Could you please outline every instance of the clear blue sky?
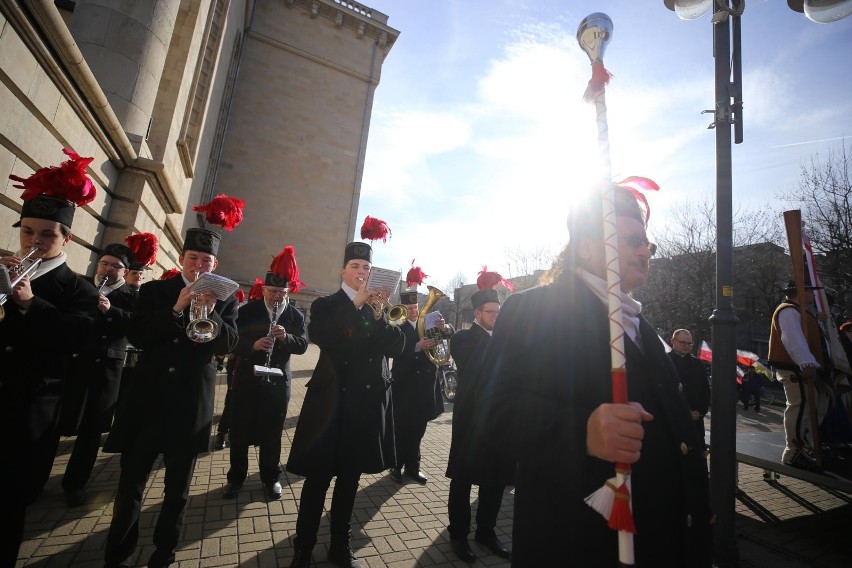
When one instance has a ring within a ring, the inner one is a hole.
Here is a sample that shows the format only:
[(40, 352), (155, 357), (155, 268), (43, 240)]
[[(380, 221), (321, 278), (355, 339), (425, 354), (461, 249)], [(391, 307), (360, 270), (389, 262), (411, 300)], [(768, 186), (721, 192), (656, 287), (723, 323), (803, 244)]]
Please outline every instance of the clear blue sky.
[[(662, 191), (650, 196), (652, 231), (664, 227), (667, 211), (673, 204), (700, 197), (712, 197), (715, 191), (715, 136), (701, 110), (714, 107), (714, 77), (710, 18), (682, 22), (658, 0), (528, 0), (372, 0), (363, 3), (390, 16), (387, 24), (402, 32), (384, 63), (373, 107), (358, 223), (368, 214), (388, 221), (394, 237), (374, 245), (374, 265), (407, 271), (413, 258), (431, 277), (424, 282), (441, 287), (460, 271), (472, 282), (483, 264), (507, 275), (506, 250), (558, 249), (568, 239), (564, 221), (572, 199), (596, 178), (598, 158), (594, 107), (581, 101), (590, 73), (590, 62), (575, 40), (578, 23), (593, 11), (608, 13), (616, 28), (603, 61), (614, 77), (606, 91), (613, 177), (640, 175), (656, 180)], [(827, 25), (814, 24), (779, 0), (749, 0), (743, 19), (744, 116), (745, 142), (733, 147), (734, 203), (750, 206), (771, 202), (779, 192), (796, 187), (802, 163), (852, 137), (852, 17)]]

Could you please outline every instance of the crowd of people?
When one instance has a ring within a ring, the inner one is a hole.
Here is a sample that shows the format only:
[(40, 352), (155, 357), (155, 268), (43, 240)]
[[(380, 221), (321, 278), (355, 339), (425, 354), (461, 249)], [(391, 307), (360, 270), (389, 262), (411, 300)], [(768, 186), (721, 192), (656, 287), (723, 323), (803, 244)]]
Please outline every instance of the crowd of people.
[[(394, 482), (428, 484), (419, 450), (429, 422), (444, 412), (435, 348), (448, 345), (459, 371), (446, 476), (451, 479), (447, 507), (452, 552), (465, 563), (477, 561), (470, 543), (473, 485), (478, 487), (475, 542), (518, 567), (559, 565), (618, 566), (619, 532), (611, 528), (619, 500), (629, 494), (629, 524), (637, 566), (711, 566), (711, 519), (703, 420), (711, 402), (706, 366), (693, 356), (690, 330), (674, 330), (669, 354), (631, 293), (646, 281), (654, 245), (647, 240), (648, 210), (627, 188), (613, 184), (618, 289), (607, 286), (607, 239), (601, 226), (600, 199), (578, 202), (569, 216), (570, 241), (539, 286), (501, 300), (495, 288), (503, 277), (483, 270), (471, 302), (475, 321), (458, 331), (438, 316), (424, 335), (415, 281), (399, 295), (405, 318), (388, 318), (388, 290), (368, 289), (373, 250), (366, 242), (351, 242), (344, 248), (339, 291), (312, 302), (309, 323), (288, 297), (302, 287), (293, 247), (284, 247), (245, 303), (212, 289), (196, 292), (192, 284), (217, 269), (221, 234), (206, 228), (187, 229), (175, 275), (142, 284), (157, 247), (154, 235), (140, 234), (101, 249), (94, 278), (79, 277), (65, 264), (75, 207), (92, 199), (94, 189), (83, 171), (88, 161), (72, 153), (69, 163), (83, 173), (70, 181), (45, 183), (42, 170), (20, 183), (27, 191), (20, 218), (20, 252), (0, 258), (13, 280), (0, 324), (0, 425), (12, 447), (1, 454), (0, 481), (13, 488), (6, 505), (10, 528), (0, 534), (0, 566), (15, 566), (28, 506), (35, 502), (49, 478), (60, 436), (77, 436), (61, 483), (68, 508), (87, 502), (86, 488), (105, 432), (104, 452), (120, 453), (120, 472), (104, 554), (105, 566), (126, 566), (138, 548), (143, 497), (155, 461), (162, 455), (165, 481), (148, 567), (173, 565), (198, 454), (211, 448), (217, 371), (227, 363), (228, 397), (214, 448), (230, 451), (224, 499), (236, 499), (249, 473), (249, 446), (258, 446), (258, 466), (266, 500), (282, 498), (281, 471), (304, 477), (295, 529), (292, 568), (310, 567), (328, 490), (332, 487), (328, 560), (336, 566), (362, 568), (350, 544), (355, 501), (361, 475), (386, 472)], [(778, 369), (787, 394), (785, 464), (809, 456), (814, 430), (801, 408), (809, 396), (817, 396), (819, 417), (828, 404), (817, 374), (826, 364), (818, 327), (794, 307), (795, 286), (773, 316), (770, 357)], [(282, 436), (291, 394), (290, 358), (306, 353), (309, 337), (320, 350), (297, 421), (290, 451), (282, 465)], [(624, 369), (614, 369), (609, 309), (613, 293), (622, 315)], [(495, 529), (505, 491), (515, 487), (512, 547), (500, 540)], [(62, 335), (48, 355), (40, 346), (44, 328)], [(590, 496), (612, 490), (609, 507), (589, 506)], [(624, 382), (624, 402), (618, 398), (617, 374)]]

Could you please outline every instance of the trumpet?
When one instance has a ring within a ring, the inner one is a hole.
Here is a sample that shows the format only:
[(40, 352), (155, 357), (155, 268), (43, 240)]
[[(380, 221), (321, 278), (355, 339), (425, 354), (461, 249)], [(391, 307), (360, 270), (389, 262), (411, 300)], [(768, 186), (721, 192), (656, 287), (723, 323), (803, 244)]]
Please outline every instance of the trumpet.
[[(205, 343), (211, 341), (217, 337), (219, 332), (219, 325), (213, 320), (209, 318), (209, 311), (206, 303), (199, 301), (201, 294), (194, 294), (191, 300), (190, 309), (190, 320), (186, 327), (186, 335), (193, 341), (197, 343)], [(197, 281), (199, 277), (199, 271), (195, 271), (195, 276), (194, 281)]]
[[(42, 262), (41, 258), (30, 260), (33, 255), (40, 250), (38, 246), (33, 246), (27, 254), (21, 259), (21, 263), (10, 268), (4, 266), (0, 267), (0, 270), (6, 271), (10, 277), (10, 291), (25, 278), (35, 271)], [(5, 317), (5, 309), (2, 307), (8, 299), (8, 294), (4, 293), (0, 293), (0, 321), (3, 321)]]
[(373, 309), (374, 320), (378, 320), (384, 317), (389, 325), (396, 327), (402, 325), (408, 318), (408, 310), (406, 306), (401, 304), (392, 305), (381, 293), (372, 296), (367, 300), (367, 304)]

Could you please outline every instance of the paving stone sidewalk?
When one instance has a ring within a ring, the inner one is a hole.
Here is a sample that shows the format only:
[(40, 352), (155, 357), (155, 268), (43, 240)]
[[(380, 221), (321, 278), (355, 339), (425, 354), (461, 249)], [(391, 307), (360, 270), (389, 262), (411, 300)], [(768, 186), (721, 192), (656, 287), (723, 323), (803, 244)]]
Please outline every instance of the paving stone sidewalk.
[[(286, 474), (282, 477), (283, 493), (281, 501), (268, 502), (264, 499), (254, 447), (250, 452), (250, 470), (246, 484), (236, 500), (225, 500), (221, 497), (228, 467), (228, 449), (200, 455), (193, 480), (184, 529), (177, 554), (178, 568), (232, 566), (247, 567), (288, 567), (293, 555), (293, 538), (303, 478)], [(469, 566), (454, 557), (448, 540), (446, 505), (450, 482), (444, 475), (450, 442), (452, 404), (446, 404), (447, 412), (429, 425), (422, 447), (422, 468), (430, 480), (424, 487), (412, 482), (399, 486), (386, 475), (362, 475), (355, 507), (352, 542), (356, 555), (371, 568), (456, 567)], [(739, 472), (740, 497), (737, 502), (740, 561), (743, 568), (836, 568), (850, 566), (849, 535), (852, 530), (852, 496), (788, 478), (768, 483), (757, 469), (741, 465)], [(83, 507), (67, 509), (60, 484), (74, 438), (63, 438), (50, 480), (40, 500), (30, 508), (17, 567), (103, 567), (103, 549), (112, 512), (112, 503), (119, 474), (118, 455), (100, 454), (88, 488), (89, 500)], [(312, 344), (305, 355), (293, 358), (294, 382), (283, 438), (282, 459), (286, 459), (308, 379), (318, 357), (318, 349)], [(163, 494), (163, 471), (158, 464), (151, 476), (142, 512), (140, 542), (133, 566), (144, 566), (152, 551), (151, 537)], [(780, 407), (763, 407), (760, 413), (738, 411), (739, 431), (780, 429)], [(510, 544), (514, 495), (507, 491), (498, 521), (497, 535)], [(328, 521), (324, 515), (313, 557), (315, 566), (324, 567), (329, 534)], [(475, 566), (509, 567), (509, 563), (472, 543), (479, 558)], [(220, 375), (215, 414), (220, 415), (226, 390), (224, 375)]]

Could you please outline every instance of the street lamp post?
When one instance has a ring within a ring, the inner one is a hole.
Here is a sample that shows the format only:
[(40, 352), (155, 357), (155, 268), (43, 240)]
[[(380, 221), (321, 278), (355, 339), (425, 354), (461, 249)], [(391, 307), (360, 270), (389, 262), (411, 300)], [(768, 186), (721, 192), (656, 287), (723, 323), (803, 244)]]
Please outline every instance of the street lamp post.
[[(717, 235), (716, 278), (716, 305), (710, 320), (712, 328), (712, 396), (710, 484), (712, 508), (716, 516), (714, 528), (714, 565), (719, 568), (736, 568), (740, 563), (735, 531), (736, 452), (736, 385), (734, 380), (736, 364), (736, 317), (733, 304), (732, 167), (731, 134), (733, 124), (735, 143), (743, 142), (740, 21), (745, 5), (744, 0), (664, 0), (665, 5), (683, 19), (697, 19), (713, 5), (713, 53), (715, 60), (715, 102), (713, 127), (716, 137), (716, 213)], [(852, 14), (852, 0), (788, 0), (788, 6), (818, 23), (830, 23)]]

